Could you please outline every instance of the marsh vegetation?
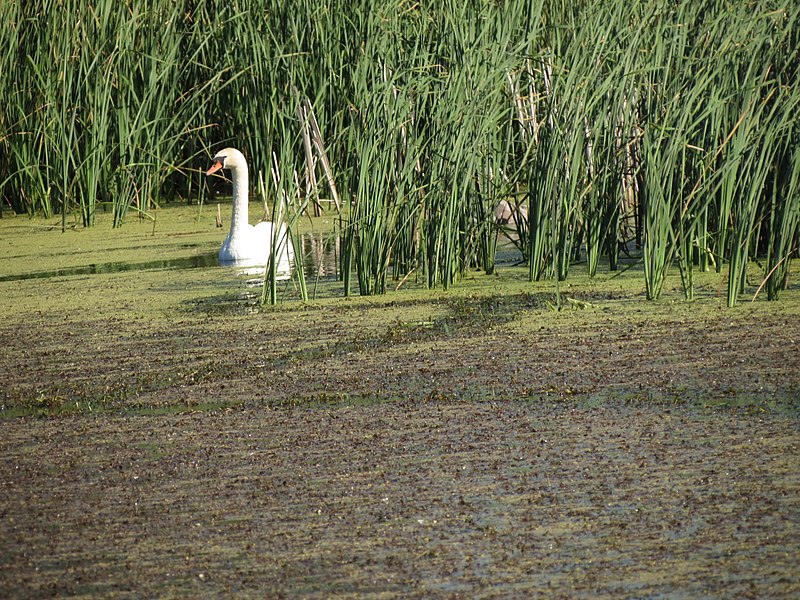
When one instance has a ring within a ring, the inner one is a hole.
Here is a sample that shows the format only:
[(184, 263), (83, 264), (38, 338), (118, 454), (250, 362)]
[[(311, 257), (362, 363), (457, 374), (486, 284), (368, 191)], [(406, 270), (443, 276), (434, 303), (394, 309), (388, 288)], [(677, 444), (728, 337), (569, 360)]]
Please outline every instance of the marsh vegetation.
[(5, 99), (0, 122), (2, 204), (18, 212), (57, 214), (91, 227), (99, 210), (111, 210), (113, 226), (121, 226), (131, 210), (146, 214), (171, 199), (208, 200), (201, 171), (212, 151), (224, 145), (240, 146), (263, 179), (272, 203), (289, 202), (292, 224), (301, 211), (340, 208), (341, 266), (345, 293), (381, 294), (390, 278), (418, 277), (430, 287), (448, 288), (474, 266), (492, 272), (497, 238), (493, 212), (498, 202), (507, 201), (517, 216), (514, 236), (529, 269), (529, 278), (563, 280), (578, 259), (592, 276), (602, 256), (615, 269), (620, 251), (632, 242), (640, 247), (647, 298), (659, 298), (669, 266), (679, 266), (685, 297), (693, 297), (696, 270), (728, 272), (726, 298), (731, 307), (743, 292), (749, 260), (759, 257), (765, 296), (774, 300), (785, 286), (790, 255), (796, 251), (800, 187), (798, 56), (800, 41), (797, 10), (783, 2), (609, 2), (602, 0), (391, 2), (258, 1), (241, 8), (235, 3), (48, 0), (42, 4), (10, 0), (0, 5), (0, 94)]

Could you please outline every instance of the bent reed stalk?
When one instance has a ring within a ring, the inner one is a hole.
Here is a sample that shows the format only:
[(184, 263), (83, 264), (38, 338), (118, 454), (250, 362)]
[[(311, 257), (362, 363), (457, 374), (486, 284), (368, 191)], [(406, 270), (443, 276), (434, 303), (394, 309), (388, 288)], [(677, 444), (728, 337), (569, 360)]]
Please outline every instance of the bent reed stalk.
[[(205, 185), (198, 168), (213, 148), (233, 144), (258, 161), (263, 172), (280, 171), (276, 190), (292, 231), (303, 202), (341, 201), (342, 272), (347, 295), (355, 281), (359, 294), (384, 294), (389, 277), (404, 281), (413, 274), (432, 287), (450, 287), (472, 267), (492, 272), (498, 229), (492, 211), (503, 199), (515, 208), (515, 241), (527, 262), (530, 280), (567, 278), (571, 265), (584, 261), (593, 276), (604, 254), (611, 270), (617, 267), (618, 251), (639, 244), (646, 297), (657, 300), (670, 267), (677, 262), (687, 299), (692, 297), (694, 268), (728, 270), (727, 304), (733, 306), (747, 285), (746, 268), (751, 259), (762, 256), (768, 299), (776, 299), (788, 282), (789, 257), (797, 251), (800, 222), (800, 85), (800, 11), (786, 2), (741, 3), (707, 0), (692, 3), (535, 0), (410, 2), (406, 0), (341, 2), (258, 0), (241, 7), (202, 0), (189, 2), (84, 0), (4, 1), (0, 4), (0, 154), (0, 201), (15, 211), (74, 219), (91, 227), (97, 210), (113, 210), (114, 226), (122, 226), (130, 209), (145, 213), (166, 200), (193, 195)], [(314, 114), (317, 154), (324, 163), (325, 177), (307, 174), (319, 164), (311, 154), (303, 115)]]

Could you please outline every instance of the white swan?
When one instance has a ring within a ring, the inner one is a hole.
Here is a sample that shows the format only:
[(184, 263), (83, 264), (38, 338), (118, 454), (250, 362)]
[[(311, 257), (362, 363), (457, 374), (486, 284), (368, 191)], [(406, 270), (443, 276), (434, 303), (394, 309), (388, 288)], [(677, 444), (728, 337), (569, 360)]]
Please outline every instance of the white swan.
[[(221, 263), (234, 264), (241, 266), (258, 266), (268, 264), (275, 234), (272, 222), (260, 222), (254, 226), (249, 224), (248, 217), (249, 190), (247, 162), (242, 153), (234, 148), (226, 148), (216, 153), (206, 175), (210, 175), (222, 169), (227, 169), (231, 172), (233, 201), (231, 224), (230, 230), (220, 249), (218, 256)], [(294, 251), (285, 225), (281, 224), (277, 237), (279, 245), (277, 273), (288, 274), (294, 259)]]

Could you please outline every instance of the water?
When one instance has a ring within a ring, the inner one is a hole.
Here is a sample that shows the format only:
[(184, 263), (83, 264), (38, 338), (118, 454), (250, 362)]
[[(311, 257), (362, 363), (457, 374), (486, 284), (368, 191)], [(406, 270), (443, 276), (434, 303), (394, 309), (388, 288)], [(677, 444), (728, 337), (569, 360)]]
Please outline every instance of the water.
[(81, 275), (90, 275), (114, 273), (128, 271), (152, 270), (161, 269), (186, 269), (208, 267), (218, 264), (217, 255), (203, 255), (174, 259), (170, 259), (141, 262), (125, 262), (93, 263), (88, 265), (50, 270), (38, 271), (12, 275), (0, 276), (0, 282), (48, 278)]
[[(120, 262), (92, 263), (87, 265), (49, 270), (42, 270), (10, 275), (0, 276), (0, 282), (40, 279), (85, 275), (94, 275), (132, 271), (209, 268), (237, 269), (241, 275), (259, 276), (259, 284), (263, 279), (264, 266), (257, 267), (246, 265), (220, 265), (216, 251), (212, 253), (179, 258), (134, 262)], [(300, 241), (303, 271), (308, 280), (339, 278), (340, 239), (335, 234), (303, 234)], [(496, 253), (496, 265), (501, 266), (509, 266), (519, 263), (523, 257), (511, 243), (499, 243)]]
[[(74, 267), (49, 270), (33, 271), (14, 275), (0, 276), (0, 282), (53, 278), (70, 276), (107, 274), (130, 271), (207, 268), (219, 266), (223, 268), (238, 268), (237, 265), (221, 266), (216, 252), (212, 253), (173, 259), (166, 259), (138, 262), (119, 262), (97, 263)], [(339, 239), (335, 236), (318, 234), (306, 234), (301, 237), (302, 262), (305, 275), (309, 278), (329, 278), (338, 276)], [(263, 274), (263, 267), (244, 267), (244, 273)]]
[(320, 234), (314, 235), (308, 234), (301, 237), (301, 241), (304, 271), (307, 277), (314, 278), (321, 278), (336, 277), (339, 275), (340, 239), (337, 235), (324, 235)]

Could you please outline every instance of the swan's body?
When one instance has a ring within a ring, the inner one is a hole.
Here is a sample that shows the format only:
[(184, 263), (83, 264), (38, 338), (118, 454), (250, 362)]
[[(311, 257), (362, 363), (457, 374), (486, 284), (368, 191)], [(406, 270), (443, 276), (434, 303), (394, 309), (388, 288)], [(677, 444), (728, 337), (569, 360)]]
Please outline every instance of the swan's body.
[(266, 265), (269, 261), (274, 239), (279, 244), (277, 272), (288, 273), (294, 257), (294, 251), (285, 225), (280, 226), (277, 235), (271, 222), (261, 222), (254, 226), (249, 224), (248, 217), (249, 191), (247, 162), (241, 152), (233, 148), (227, 148), (220, 151), (214, 156), (212, 165), (205, 174), (209, 175), (221, 169), (230, 170), (233, 186), (233, 204), (230, 230), (219, 251), (219, 259), (221, 263), (234, 263), (238, 265), (249, 266)]

